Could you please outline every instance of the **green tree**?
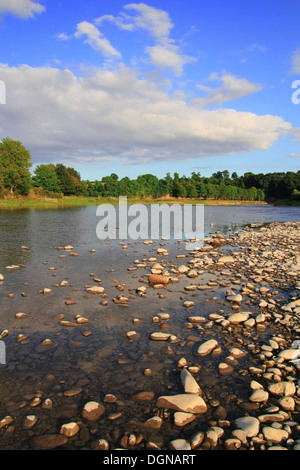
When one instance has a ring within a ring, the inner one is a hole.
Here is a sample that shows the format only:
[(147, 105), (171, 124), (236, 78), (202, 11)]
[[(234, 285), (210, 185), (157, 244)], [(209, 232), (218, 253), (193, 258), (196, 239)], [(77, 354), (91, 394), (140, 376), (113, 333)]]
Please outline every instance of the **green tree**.
[(0, 141), (0, 185), (5, 188), (10, 190), (10, 193), (25, 195), (28, 195), (32, 185), (31, 175), (29, 169), (32, 165), (30, 152), (26, 149), (20, 141), (16, 141), (8, 137)]
[(56, 172), (58, 179), (61, 192), (65, 195), (70, 195), (75, 194), (76, 190), (75, 186), (74, 181), (67, 168), (62, 164), (57, 164), (55, 168), (56, 168)]
[(34, 171), (35, 176), (33, 177), (34, 187), (40, 187), (46, 190), (54, 192), (60, 192), (61, 189), (56, 171), (55, 164), (39, 164)]

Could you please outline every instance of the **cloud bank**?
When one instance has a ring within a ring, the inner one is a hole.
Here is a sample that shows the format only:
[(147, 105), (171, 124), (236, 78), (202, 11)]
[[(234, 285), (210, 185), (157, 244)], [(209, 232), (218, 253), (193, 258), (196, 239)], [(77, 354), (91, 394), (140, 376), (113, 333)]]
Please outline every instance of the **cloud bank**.
[[(223, 155), (269, 148), (282, 135), (291, 130), (291, 125), (278, 116), (266, 115), (260, 116), (247, 112), (239, 112), (233, 109), (206, 109), (193, 101), (189, 102), (162, 90), (159, 84), (140, 77), (138, 72), (124, 65), (113, 71), (102, 68), (94, 69), (92, 73), (78, 77), (72, 71), (49, 67), (38, 68), (29, 66), (11, 67), (0, 63), (0, 75), (7, 85), (7, 104), (1, 107), (0, 122), (0, 135), (20, 139), (30, 150), (35, 162), (64, 161), (72, 160), (78, 163), (97, 163), (120, 158), (124, 164), (133, 164), (190, 159), (215, 155)], [(223, 89), (230, 82), (234, 96), (244, 83), (246, 90), (250, 87), (248, 82), (235, 81), (232, 76), (222, 76)], [(208, 100), (214, 101), (211, 92)]]

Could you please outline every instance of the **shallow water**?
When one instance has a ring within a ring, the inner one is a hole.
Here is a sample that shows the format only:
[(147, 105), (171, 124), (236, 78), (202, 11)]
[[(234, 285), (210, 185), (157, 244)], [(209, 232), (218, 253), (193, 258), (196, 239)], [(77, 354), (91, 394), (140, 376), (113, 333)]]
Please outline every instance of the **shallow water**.
[[(58, 433), (61, 423), (80, 419), (80, 410), (85, 402), (91, 400), (102, 401), (107, 393), (115, 394), (119, 402), (106, 405), (106, 416), (85, 439), (77, 437), (68, 443), (68, 448), (83, 448), (98, 437), (108, 438), (115, 443), (118, 435), (126, 431), (139, 432), (161, 445), (163, 440), (178, 437), (197, 429), (212, 418), (212, 411), (183, 429), (175, 429), (171, 422), (165, 421), (163, 430), (158, 432), (136, 425), (154, 415), (156, 398), (162, 394), (181, 393), (177, 364), (183, 356), (190, 365), (201, 365), (197, 380), (205, 392), (206, 398), (217, 399), (226, 409), (229, 417), (236, 415), (236, 401), (246, 397), (248, 380), (237, 372), (220, 378), (216, 365), (235, 343), (235, 337), (226, 337), (214, 327), (214, 334), (225, 346), (221, 356), (198, 359), (195, 353), (198, 342), (211, 333), (209, 329), (201, 333), (184, 327), (189, 315), (207, 316), (217, 310), (229, 308), (224, 301), (225, 288), (214, 287), (207, 291), (185, 292), (184, 285), (193, 283), (192, 279), (184, 279), (161, 290), (147, 289), (147, 299), (136, 295), (137, 286), (145, 285), (145, 276), (150, 269), (136, 268), (135, 261), (157, 256), (158, 262), (168, 259), (168, 269), (174, 265), (185, 264), (186, 260), (175, 259), (178, 254), (188, 255), (184, 245), (175, 240), (167, 241), (155, 240), (152, 245), (145, 245), (142, 241), (118, 240), (103, 241), (97, 238), (95, 207), (84, 208), (42, 211), (37, 210), (0, 211), (0, 272), (6, 277), (0, 288), (0, 328), (9, 330), (9, 335), (5, 338), (6, 352), (6, 365), (1, 365), (0, 402), (0, 419), (8, 414), (14, 417), (14, 438), (3, 438), (0, 447), (12, 449), (29, 448), (30, 437), (35, 434)], [(299, 221), (300, 208), (286, 208), (267, 206), (206, 206), (205, 211), (205, 233), (218, 230), (227, 234), (250, 223), (280, 221)], [(160, 329), (173, 334), (180, 340), (167, 348), (166, 343), (150, 341), (149, 334)], [(94, 277), (101, 279), (107, 298), (86, 294), (85, 285), (95, 285)], [(31, 407), (31, 398), (37, 395), (44, 399), (50, 396), (54, 404), (51, 410)], [(62, 318), (74, 322), (78, 313), (88, 318), (90, 323), (73, 327), (60, 326), (59, 322)], [(38, 414), (39, 419), (32, 431), (24, 431), (21, 424), (27, 414)], [(130, 299), (127, 307), (114, 303), (112, 299), (121, 292), (116, 287), (125, 283), (124, 295)], [(170, 313), (170, 320), (159, 325), (153, 322), (153, 316), (162, 310)], [(155, 398), (144, 403), (133, 397), (140, 391), (152, 391)], [(65, 397), (64, 391), (80, 386), (81, 390), (75, 397)], [(196, 284), (205, 283), (215, 276), (205, 273), (197, 278)], [(155, 251), (160, 247), (168, 247), (168, 257), (158, 257)], [(184, 308), (180, 299), (194, 300), (195, 304), (191, 309)], [(76, 256), (57, 248), (72, 244)], [(135, 330), (139, 336), (131, 342), (124, 333)], [(53, 341), (54, 346), (40, 346), (47, 337)], [(17, 312), (25, 312), (28, 318), (20, 319), (14, 318)], [(75, 405), (74, 414), (66, 411), (66, 405)], [(117, 411), (122, 413), (119, 418), (113, 419), (108, 416)], [(39, 293), (46, 287), (53, 291), (49, 294)], [(62, 280), (68, 280), (68, 286), (58, 286)], [(22, 343), (17, 339), (20, 334), (27, 336)], [(244, 359), (240, 359), (238, 369), (243, 369)], [(23, 265), (16, 269), (6, 269), (12, 265)], [(83, 331), (91, 331), (90, 336), (83, 336)], [(151, 368), (151, 375), (145, 375), (144, 371)], [(66, 305), (66, 301), (73, 301), (73, 305)], [(24, 244), (29, 250), (20, 249)], [(105, 299), (108, 305), (101, 305)]]

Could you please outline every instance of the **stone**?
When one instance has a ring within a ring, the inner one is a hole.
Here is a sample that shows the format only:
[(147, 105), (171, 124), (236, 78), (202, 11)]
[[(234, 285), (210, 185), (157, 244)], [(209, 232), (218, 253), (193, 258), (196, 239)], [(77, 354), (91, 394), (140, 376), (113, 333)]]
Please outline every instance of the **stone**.
[(162, 408), (173, 409), (177, 411), (181, 411), (198, 414), (205, 413), (207, 410), (207, 406), (203, 399), (199, 396), (194, 394), (177, 394), (179, 395), (167, 396), (160, 396), (157, 400), (156, 405), (158, 408)]
[(169, 445), (171, 450), (180, 450), (184, 451), (191, 450), (191, 446), (189, 442), (187, 440), (183, 439), (176, 439), (172, 441), (171, 441)]
[(212, 339), (210, 340), (208, 340), (203, 343), (198, 347), (197, 354), (201, 356), (204, 356), (210, 353), (218, 346), (218, 342), (216, 340)]
[(23, 425), (23, 428), (26, 429), (31, 429), (36, 423), (38, 419), (38, 417), (34, 415), (27, 415), (25, 418)]
[(174, 413), (174, 422), (175, 426), (180, 427), (182, 427), (186, 425), (195, 420), (196, 416), (192, 413), (178, 411)]
[(300, 349), (290, 348), (291, 349), (286, 349), (279, 352), (278, 357), (282, 358), (287, 361), (295, 360), (300, 358)]
[(167, 341), (171, 335), (167, 333), (159, 332), (154, 332), (150, 334), (150, 339), (156, 341)]
[(240, 313), (235, 313), (230, 315), (228, 318), (229, 322), (233, 324), (237, 324), (242, 323), (248, 320), (249, 316), (249, 313), (247, 312), (238, 312)]
[(281, 408), (286, 411), (294, 411), (295, 409), (295, 400), (290, 396), (284, 396), (279, 399), (278, 402)]
[(149, 283), (152, 284), (161, 284), (165, 285), (169, 283), (169, 276), (156, 274), (151, 274), (148, 279)]
[(235, 258), (233, 256), (229, 256), (225, 255), (223, 256), (221, 256), (218, 261), (220, 263), (228, 264), (229, 263), (233, 263), (235, 262)]
[(95, 421), (97, 420), (104, 414), (105, 410), (104, 406), (99, 403), (94, 401), (90, 401), (85, 404), (83, 409), (82, 412), (82, 417), (88, 420), (89, 421)]
[(199, 395), (203, 394), (202, 393), (200, 386), (191, 374), (187, 369), (183, 369), (180, 374), (181, 383), (182, 383), (184, 390), (185, 393), (189, 393)]
[(72, 422), (64, 424), (63, 424), (60, 429), (60, 434), (62, 434), (68, 437), (72, 437), (77, 434), (80, 428), (76, 422)]
[(224, 362), (221, 362), (218, 366), (219, 373), (222, 374), (229, 374), (233, 371), (233, 367), (230, 365)]
[(244, 357), (247, 353), (247, 352), (242, 350), (238, 348), (231, 348), (230, 351), (231, 356), (233, 356), (235, 358), (239, 358)]
[(246, 434), (247, 437), (252, 437), (257, 436), (258, 432), (259, 434), (260, 423), (258, 419), (254, 417), (248, 416), (247, 416), (235, 419), (235, 424), (238, 429), (242, 429)]
[(288, 439), (289, 435), (289, 434), (286, 430), (282, 429), (278, 429), (271, 426), (264, 426), (262, 430), (265, 439), (270, 442), (275, 444), (279, 444), (284, 442)]
[(250, 401), (256, 403), (260, 403), (265, 402), (267, 401), (269, 397), (269, 393), (267, 391), (260, 389), (255, 389), (249, 398)]
[(30, 446), (35, 450), (46, 450), (55, 449), (64, 445), (68, 442), (68, 438), (66, 436), (59, 434), (46, 434), (44, 435), (36, 436), (31, 439), (30, 442)]
[(93, 286), (91, 287), (87, 286), (86, 288), (86, 292), (90, 293), (91, 294), (103, 294), (105, 290), (103, 287), (99, 286)]
[(292, 382), (282, 381), (284, 382), (280, 382), (269, 385), (268, 389), (273, 395), (280, 396), (293, 396), (296, 392), (296, 388), (294, 383)]

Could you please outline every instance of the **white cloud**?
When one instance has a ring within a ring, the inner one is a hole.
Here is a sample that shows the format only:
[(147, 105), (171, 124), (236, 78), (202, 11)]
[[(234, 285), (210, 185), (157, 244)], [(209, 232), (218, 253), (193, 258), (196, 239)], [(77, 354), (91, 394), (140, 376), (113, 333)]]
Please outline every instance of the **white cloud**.
[(159, 41), (163, 41), (168, 38), (173, 25), (168, 13), (166, 11), (149, 6), (143, 3), (137, 4), (133, 3), (123, 6), (127, 10), (133, 10), (137, 12), (136, 16), (131, 18), (136, 28), (144, 29), (148, 31), (155, 39)]
[(263, 88), (258, 84), (252, 83), (245, 79), (238, 78), (230, 74), (224, 74), (221, 76), (215, 73), (210, 75), (209, 80), (221, 82), (221, 86), (217, 88), (213, 88), (198, 84), (198, 88), (205, 92), (207, 96), (203, 98), (198, 98), (193, 101), (201, 106), (205, 106), (215, 104), (221, 104), (225, 102), (234, 100), (248, 95), (252, 93), (260, 91)]
[(184, 65), (189, 62), (197, 60), (193, 58), (180, 53), (179, 49), (176, 45), (170, 44), (158, 44), (151, 47), (146, 47), (146, 51), (149, 55), (151, 59), (151, 63), (158, 67), (163, 68), (168, 68), (172, 69), (175, 75), (178, 76), (182, 74)]
[(143, 30), (149, 33), (149, 35), (156, 43), (151, 46), (145, 46), (145, 52), (149, 55), (150, 61), (154, 66), (161, 68), (167, 68), (172, 70), (177, 77), (182, 74), (184, 65), (197, 59), (185, 55), (170, 36), (171, 31), (174, 26), (167, 11), (149, 6), (143, 3), (138, 4), (134, 3), (123, 6), (126, 11), (133, 11), (136, 13), (132, 15), (122, 12), (118, 16), (108, 15), (101, 16), (95, 20), (96, 24), (100, 25), (105, 21), (109, 21), (115, 24), (118, 28), (129, 31), (134, 31)]
[(17, 16), (23, 19), (26, 19), (32, 17), (36, 14), (39, 14), (45, 11), (45, 7), (39, 2), (31, 0), (0, 0), (0, 14), (12, 14)]
[(166, 11), (149, 6), (143, 3), (138, 4), (134, 3), (123, 6), (125, 10), (132, 10), (136, 12), (136, 15), (132, 16), (122, 12), (118, 16), (114, 17), (113, 15), (105, 15), (100, 17), (95, 20), (95, 24), (100, 24), (104, 21), (110, 21), (112, 22), (121, 29), (132, 31), (140, 29), (146, 30), (153, 37), (158, 41), (162, 41), (168, 38), (173, 25), (168, 13)]
[(0, 123), (0, 137), (8, 136), (22, 141), (31, 152), (35, 163), (56, 161), (63, 162), (72, 160), (73, 164), (89, 162), (98, 163), (108, 159), (120, 159), (125, 163), (142, 163), (181, 160), (250, 151), (257, 149), (268, 149), (281, 135), (291, 131), (291, 125), (279, 117), (270, 115), (260, 116), (246, 112), (238, 112), (232, 109), (221, 109), (211, 110), (200, 108), (176, 96), (162, 91), (156, 83), (139, 78), (139, 73), (124, 66), (113, 72), (100, 68), (86, 76), (76, 77), (70, 70), (60, 70), (55, 68), (12, 67), (1, 64), (0, 75), (7, 85), (7, 104), (1, 108)]
[(105, 57), (120, 57), (120, 54), (103, 35), (95, 25), (86, 21), (82, 21), (81, 23), (77, 24), (77, 29), (75, 35), (76, 38), (80, 38), (83, 36), (87, 36), (87, 38), (84, 42), (88, 44), (96, 50), (101, 52)]

